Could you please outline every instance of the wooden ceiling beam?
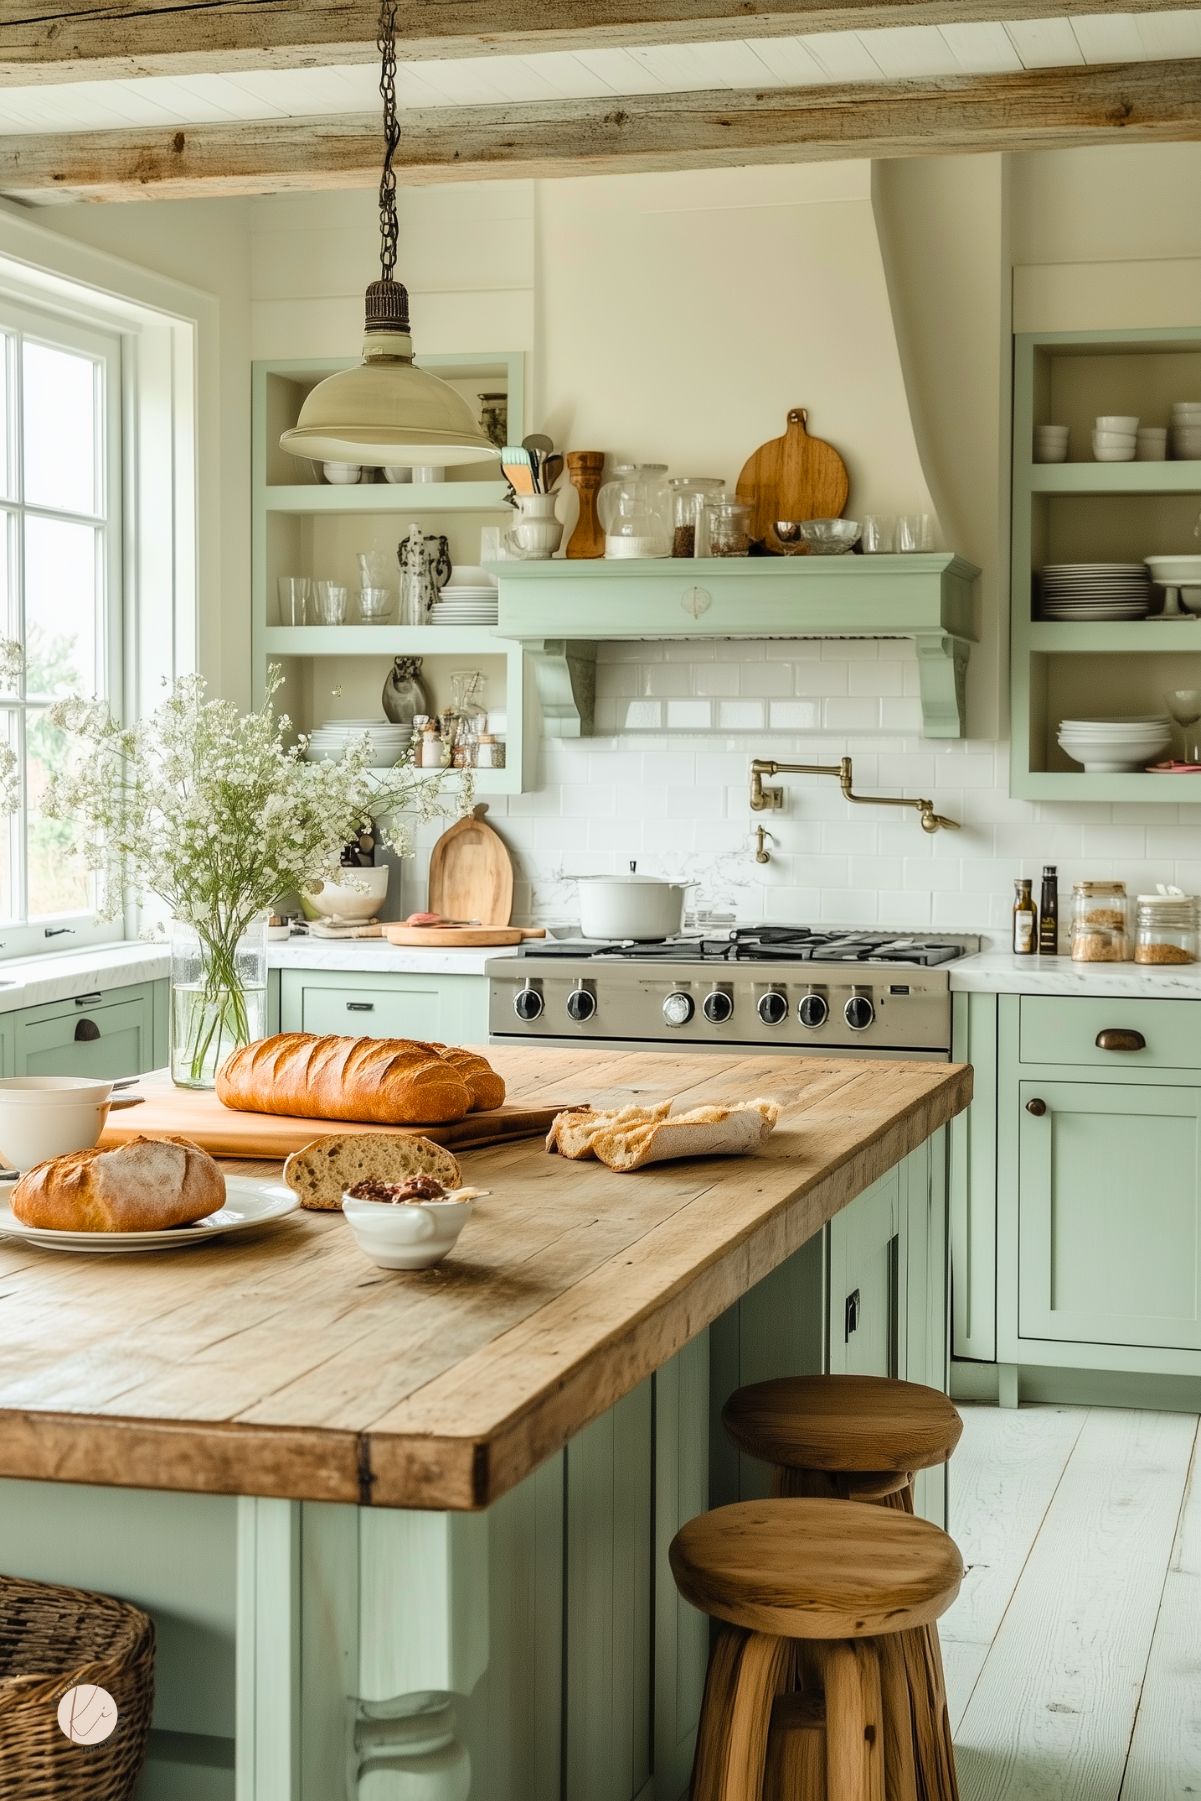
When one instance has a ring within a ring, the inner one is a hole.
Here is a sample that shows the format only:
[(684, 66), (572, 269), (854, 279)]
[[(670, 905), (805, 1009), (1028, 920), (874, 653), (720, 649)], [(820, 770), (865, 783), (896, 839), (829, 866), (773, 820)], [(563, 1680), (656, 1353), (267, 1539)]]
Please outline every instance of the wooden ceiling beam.
[[(0, 0), (0, 86), (374, 62), (378, 0), (95, 0), (48, 5), (45, 0)], [(399, 0), (397, 24), (402, 56), (410, 60), (759, 37), (889, 27), (1190, 9), (1197, 0), (549, 0)]]
[[(813, 88), (698, 92), (406, 111), (395, 168), (402, 184), (497, 178), (568, 176), (849, 158), (1048, 149), (1103, 142), (1201, 141), (1201, 60), (1048, 69), (1011, 74)], [(35, 198), (51, 192), (95, 200), (130, 200), (372, 187), (377, 181), (382, 140), (375, 117), (359, 116), (0, 138), (0, 192)]]

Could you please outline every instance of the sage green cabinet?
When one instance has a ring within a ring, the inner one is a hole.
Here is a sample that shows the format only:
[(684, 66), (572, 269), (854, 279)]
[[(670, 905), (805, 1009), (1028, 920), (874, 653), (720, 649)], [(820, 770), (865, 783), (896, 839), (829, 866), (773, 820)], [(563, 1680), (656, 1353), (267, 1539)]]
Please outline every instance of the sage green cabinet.
[(280, 1030), (376, 1037), (401, 1037), (447, 1043), (479, 1043), (487, 1041), (488, 980), (484, 975), (430, 975), (399, 973), (283, 970), (280, 974)]
[(6, 1017), (11, 1035), (11, 1073), (20, 1076), (54, 1075), (105, 1078), (140, 1074), (166, 1063), (166, 982), (156, 982), (105, 991), (89, 991), (73, 998), (24, 1009)]
[(904, 1375), (906, 1234), (902, 1211), (900, 1167), (893, 1169), (832, 1219), (829, 1226), (829, 1310), (826, 1366), (831, 1373), (896, 1377)]

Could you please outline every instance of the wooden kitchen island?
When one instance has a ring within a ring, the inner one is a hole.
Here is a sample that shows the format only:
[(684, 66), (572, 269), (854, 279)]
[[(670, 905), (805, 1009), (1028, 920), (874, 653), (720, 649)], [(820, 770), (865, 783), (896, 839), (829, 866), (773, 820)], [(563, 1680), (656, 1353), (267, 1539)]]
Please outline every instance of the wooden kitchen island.
[(381, 1272), (359, 1254), (340, 1216), (303, 1214), (258, 1237), (154, 1256), (78, 1257), (0, 1241), (0, 1524), (7, 1571), (110, 1590), (148, 1605), (159, 1625), (158, 1701), (143, 1801), (641, 1801), (677, 1801), (685, 1783), (705, 1655), (705, 1622), (677, 1601), (664, 1554), (678, 1522), (755, 1480), (710, 1431), (710, 1411), (737, 1382), (805, 1368), (881, 1368), (936, 1382), (945, 1368), (945, 1126), (971, 1099), (971, 1070), (938, 1064), (490, 1049), (515, 1099), (611, 1103), (778, 1098), (787, 1111), (758, 1157), (661, 1165), (627, 1176), (549, 1156), (536, 1141), (466, 1154), (467, 1179), (490, 1190), (451, 1258), (431, 1272)]

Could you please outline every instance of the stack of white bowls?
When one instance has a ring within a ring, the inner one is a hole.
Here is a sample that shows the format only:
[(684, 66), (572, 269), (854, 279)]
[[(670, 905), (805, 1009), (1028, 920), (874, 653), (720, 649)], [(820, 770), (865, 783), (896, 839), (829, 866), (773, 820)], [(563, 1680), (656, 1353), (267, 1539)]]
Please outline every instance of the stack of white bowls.
[(1170, 441), (1171, 455), (1176, 460), (1201, 460), (1201, 401), (1173, 403), (1171, 411)]
[(1062, 463), (1067, 460), (1069, 436), (1069, 429), (1067, 425), (1053, 424), (1035, 425), (1034, 436), (1034, 461), (1039, 464)]
[(1093, 456), (1095, 461), (1114, 463), (1135, 460), (1139, 422), (1138, 416), (1112, 415), (1103, 415), (1096, 418), (1092, 439)]
[(322, 722), (311, 733), (303, 755), (307, 761), (339, 761), (345, 756), (349, 748), (366, 734), (370, 734), (372, 766), (378, 768), (392, 767), (409, 748), (412, 738), (412, 726), (395, 725), (379, 718)]
[(1172, 742), (1171, 722), (1164, 716), (1130, 716), (1107, 720), (1062, 720), (1058, 732), (1058, 743), (1068, 757), (1089, 773), (1117, 773), (1143, 770), (1151, 762), (1159, 758)]

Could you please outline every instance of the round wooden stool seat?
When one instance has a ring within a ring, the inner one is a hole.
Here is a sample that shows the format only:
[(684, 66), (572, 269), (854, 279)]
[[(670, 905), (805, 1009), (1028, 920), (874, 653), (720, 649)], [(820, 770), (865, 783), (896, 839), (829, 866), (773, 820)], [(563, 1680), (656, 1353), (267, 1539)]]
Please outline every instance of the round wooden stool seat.
[(963, 1564), (954, 1542), (937, 1527), (912, 1515), (883, 1508), (850, 1506), (840, 1500), (780, 1499), (731, 1504), (695, 1518), (682, 1528), (670, 1546), (670, 1564), (680, 1593), (695, 1607), (738, 1628), (779, 1638), (835, 1641), (905, 1632), (937, 1619), (955, 1599), (962, 1578)]
[(948, 1397), (923, 1385), (885, 1378), (834, 1375), (777, 1379), (737, 1389), (723, 1407), (722, 1422), (736, 1445), (752, 1456), (777, 1467), (840, 1473), (905, 1474), (947, 1462), (962, 1433), (962, 1420)]

